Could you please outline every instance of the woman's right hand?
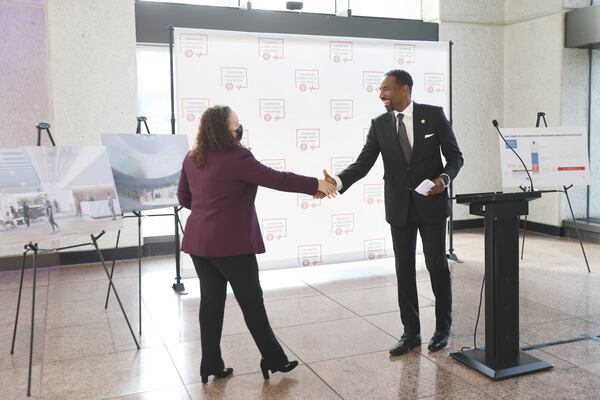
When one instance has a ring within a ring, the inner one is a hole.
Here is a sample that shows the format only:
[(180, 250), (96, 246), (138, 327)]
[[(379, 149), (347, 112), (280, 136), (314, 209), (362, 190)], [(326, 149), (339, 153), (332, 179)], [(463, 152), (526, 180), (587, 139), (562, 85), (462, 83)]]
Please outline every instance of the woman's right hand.
[(315, 197), (320, 198), (322, 198), (326, 196), (330, 198), (336, 197), (337, 189), (337, 188), (336, 184), (333, 184), (324, 179), (318, 179), (318, 191)]

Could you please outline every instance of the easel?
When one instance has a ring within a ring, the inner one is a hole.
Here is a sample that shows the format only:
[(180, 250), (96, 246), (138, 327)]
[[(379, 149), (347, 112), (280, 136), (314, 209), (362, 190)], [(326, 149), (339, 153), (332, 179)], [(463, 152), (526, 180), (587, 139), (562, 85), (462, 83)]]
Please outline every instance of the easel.
[[(32, 365), (33, 361), (34, 328), (35, 318), (35, 299), (36, 299), (38, 256), (41, 251), (45, 254), (58, 252), (63, 250), (92, 245), (95, 249), (109, 281), (124, 317), (137, 348), (139, 351), (140, 347), (134, 333), (117, 291), (112, 281), (112, 276), (108, 271), (102, 254), (97, 243), (98, 239), (106, 233), (103, 231), (96, 236), (90, 235), (91, 241), (86, 243), (58, 248), (48, 249), (39, 249), (38, 243), (34, 243), (30, 242), (24, 246), (20, 279), (17, 307), (10, 355), (14, 354), (14, 350), (16, 338), (22, 293), (25, 267), (27, 254), (31, 251), (33, 255), (32, 309), (31, 314), (30, 341), (29, 352), (27, 397), (31, 396)], [(50, 125), (47, 123), (39, 123), (36, 127), (38, 130), (38, 146), (41, 146), (41, 131), (46, 130), (53, 146), (56, 146), (49, 131)]]
[[(591, 273), (587, 257), (581, 236), (580, 230), (574, 214), (568, 191), (573, 185), (563, 186), (563, 190), (543, 190), (539, 192), (544, 193), (564, 193), (568, 202), (569, 207), (572, 219), (575, 226), (578, 238), (585, 261), (588, 273)], [(521, 261), (523, 258), (526, 233), (527, 221), (527, 215), (524, 216), (523, 231), (521, 251)], [(536, 128), (540, 127), (540, 123), (543, 119), (544, 127), (548, 127), (547, 122), (545, 116), (545, 112), (538, 112), (536, 120)], [(519, 186), (522, 191), (529, 191), (533, 189), (531, 186)]]
[[(175, 220), (175, 241), (176, 247), (175, 251), (176, 261), (176, 281), (171, 288), (181, 295), (186, 295), (184, 284), (181, 281), (180, 252), (179, 245), (180, 242), (179, 229), (183, 229), (178, 213), (181, 207), (174, 207), (174, 214), (153, 214), (145, 215), (150, 217), (157, 216), (174, 216)], [(138, 236), (138, 301), (139, 323), (139, 334), (142, 335), (142, 322), (141, 275), (142, 277), (141, 268), (143, 255), (141, 221), (143, 216), (141, 211), (132, 211), (130, 215), (123, 215), (123, 219), (128, 218), (137, 218)], [(146, 116), (138, 116), (137, 121), (136, 134), (142, 134), (142, 123), (143, 123), (147, 134), (151, 135), (147, 122)], [(120, 229), (117, 236), (110, 275), (112, 277), (114, 272), (120, 236)], [(110, 291), (111, 283), (109, 283), (105, 304), (105, 308), (107, 308), (110, 295)]]
[(42, 131), (46, 131), (47, 134), (51, 142), (52, 146), (56, 146), (50, 131), (50, 123), (41, 122), (36, 125), (37, 131), (37, 146), (41, 146), (41, 139)]

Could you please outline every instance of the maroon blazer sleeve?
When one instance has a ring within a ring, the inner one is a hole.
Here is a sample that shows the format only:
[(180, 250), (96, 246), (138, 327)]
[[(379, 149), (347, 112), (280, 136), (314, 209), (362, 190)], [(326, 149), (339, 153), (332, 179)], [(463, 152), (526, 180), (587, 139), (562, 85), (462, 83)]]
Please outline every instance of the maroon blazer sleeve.
[(178, 200), (180, 205), (188, 209), (191, 209), (191, 200), (192, 198), (187, 177), (185, 172), (185, 168), (182, 167), (181, 175), (179, 180), (178, 189)]
[(257, 185), (281, 191), (289, 192), (302, 193), (313, 195), (317, 193), (318, 189), (318, 179), (300, 175), (289, 172), (281, 172), (265, 166), (255, 159), (251, 152), (247, 149), (241, 149), (239, 162), (240, 166), (239, 171), (243, 180)]

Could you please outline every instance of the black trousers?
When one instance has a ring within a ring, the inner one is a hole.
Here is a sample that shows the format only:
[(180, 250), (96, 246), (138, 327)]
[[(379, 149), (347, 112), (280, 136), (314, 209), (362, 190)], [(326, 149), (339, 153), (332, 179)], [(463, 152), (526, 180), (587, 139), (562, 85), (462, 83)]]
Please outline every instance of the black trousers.
[(222, 332), (226, 295), (227, 285), (229, 281), (243, 314), (247, 326), (261, 354), (267, 365), (280, 366), (287, 363), (288, 359), (272, 331), (263, 302), (263, 293), (259, 282), (258, 265), (254, 254), (226, 257), (207, 257), (191, 256), (200, 281), (201, 297), (199, 318), (200, 322), (202, 355), (201, 372), (207, 374), (221, 370), (225, 367), (221, 354), (220, 343)]
[(419, 306), (417, 292), (415, 264), (417, 229), (422, 240), (426, 266), (430, 275), (431, 286), (435, 296), (436, 330), (441, 331), (447, 331), (451, 328), (452, 320), (451, 316), (452, 304), (451, 279), (447, 261), (445, 245), (446, 229), (446, 220), (431, 224), (423, 223), (411, 201), (407, 224), (403, 227), (391, 226), (392, 237), (395, 256), (396, 272), (398, 283), (398, 298), (402, 322), (404, 326), (404, 334), (411, 336), (420, 334)]

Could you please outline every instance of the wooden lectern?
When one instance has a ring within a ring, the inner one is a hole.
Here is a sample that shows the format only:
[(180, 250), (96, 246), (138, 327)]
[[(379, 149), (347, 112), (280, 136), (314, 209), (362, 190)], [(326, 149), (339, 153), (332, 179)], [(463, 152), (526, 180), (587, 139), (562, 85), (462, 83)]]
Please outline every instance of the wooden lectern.
[(541, 193), (536, 191), (508, 193), (499, 192), (456, 195), (456, 203), (469, 205), (471, 214), (484, 217), (485, 243), (485, 349), (476, 349), (452, 353), (451, 357), (460, 362), (495, 380), (507, 378), (552, 368), (553, 365), (538, 359), (520, 350), (519, 339), (519, 216), (528, 214), (528, 202), (541, 197)]

